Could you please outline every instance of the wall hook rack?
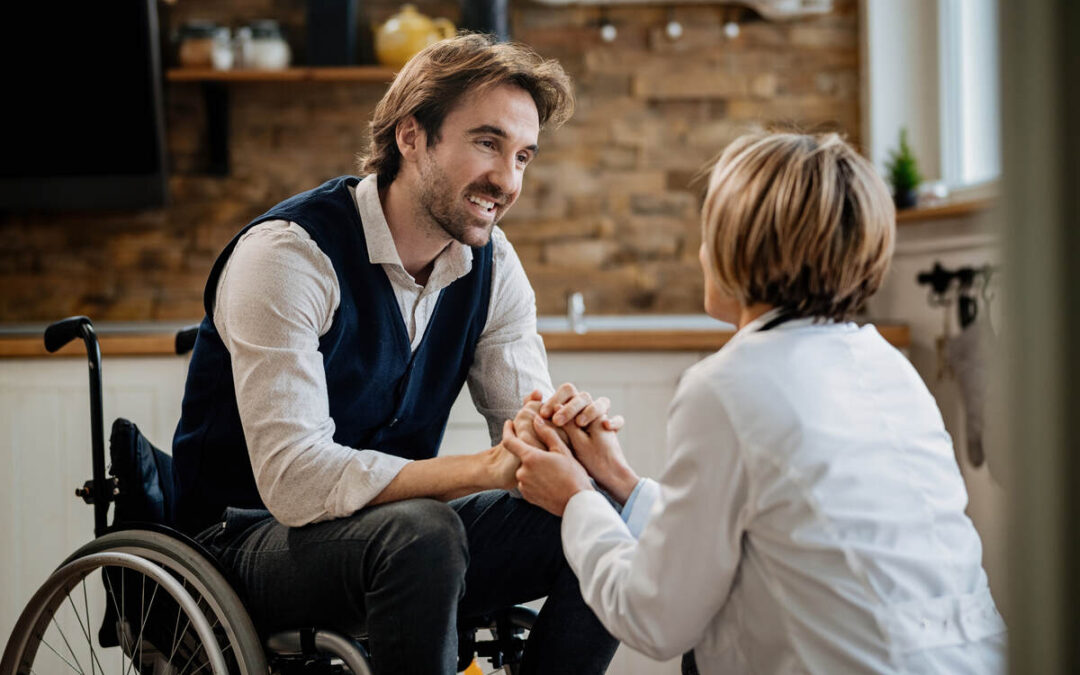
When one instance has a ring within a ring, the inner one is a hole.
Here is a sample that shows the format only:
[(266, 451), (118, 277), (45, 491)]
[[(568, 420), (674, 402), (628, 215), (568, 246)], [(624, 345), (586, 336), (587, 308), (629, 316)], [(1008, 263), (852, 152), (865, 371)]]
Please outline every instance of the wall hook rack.
[(979, 297), (987, 304), (995, 297), (989, 289), (991, 280), (997, 268), (987, 263), (978, 267), (966, 266), (953, 269), (946, 268), (936, 261), (931, 270), (918, 273), (916, 280), (919, 285), (929, 286), (928, 303), (932, 306), (949, 307), (956, 299), (961, 327), (965, 327), (973, 323), (977, 315)]

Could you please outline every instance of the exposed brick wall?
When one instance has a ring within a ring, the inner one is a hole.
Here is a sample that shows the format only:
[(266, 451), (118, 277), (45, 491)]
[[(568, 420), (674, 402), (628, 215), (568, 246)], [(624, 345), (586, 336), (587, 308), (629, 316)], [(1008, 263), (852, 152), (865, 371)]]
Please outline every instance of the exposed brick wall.
[[(746, 13), (739, 38), (723, 38), (722, 21), (735, 10), (720, 5), (608, 7), (605, 15), (619, 30), (614, 44), (599, 40), (600, 8), (552, 7), (516, 0), (512, 17), (514, 37), (561, 61), (574, 78), (578, 102), (576, 116), (562, 130), (542, 136), (542, 153), (526, 174), (525, 191), (503, 224), (536, 288), (540, 313), (563, 313), (567, 291), (582, 291), (591, 313), (684, 313), (701, 311), (701, 280), (697, 263), (699, 198), (689, 182), (702, 165), (737, 134), (760, 125), (789, 122), (811, 129), (839, 129), (858, 143), (858, 34), (855, 0), (838, 0), (831, 16), (785, 24), (763, 22)], [(46, 321), (77, 312), (108, 320), (196, 319), (202, 314), (201, 289), (214, 257), (236, 229), (280, 199), (339, 174), (353, 172), (354, 155), (366, 146), (366, 123), (383, 87), (363, 84), (260, 83), (231, 85), (231, 176), (220, 178), (199, 174), (206, 162), (202, 96), (198, 84), (166, 84), (171, 205), (164, 209), (130, 213), (8, 214), (0, 217), (0, 322)], [(164, 8), (163, 21), (170, 27), (193, 15), (237, 25), (250, 18), (275, 17), (284, 24), (298, 63), (304, 56), (303, 0), (245, 0), (229, 3), (187, 0)], [(368, 21), (380, 21), (395, 10), (394, 2), (363, 2)], [(420, 3), (426, 13), (457, 18), (455, 3)], [(662, 29), (671, 16), (686, 29), (678, 41), (669, 40)]]

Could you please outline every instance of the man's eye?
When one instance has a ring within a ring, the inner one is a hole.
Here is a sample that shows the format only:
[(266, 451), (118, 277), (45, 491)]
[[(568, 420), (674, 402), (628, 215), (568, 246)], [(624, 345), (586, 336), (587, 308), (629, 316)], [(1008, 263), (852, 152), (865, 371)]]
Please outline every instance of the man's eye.
[(495, 144), (493, 141), (487, 140), (482, 140), (478, 142), (484, 147), (487, 148), (495, 148)]
[(518, 154), (518, 162), (524, 165), (529, 163), (530, 159), (530, 156), (526, 154)]

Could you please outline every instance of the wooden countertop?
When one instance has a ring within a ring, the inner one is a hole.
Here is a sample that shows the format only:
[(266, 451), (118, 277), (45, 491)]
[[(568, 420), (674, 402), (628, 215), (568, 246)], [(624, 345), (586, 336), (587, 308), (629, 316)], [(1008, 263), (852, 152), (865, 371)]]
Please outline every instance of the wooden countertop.
[[(548, 351), (553, 352), (576, 351), (696, 351), (705, 352), (717, 350), (732, 337), (734, 331), (686, 330), (649, 330), (645, 331), (592, 331), (581, 335), (568, 332), (541, 333)], [(174, 332), (149, 332), (126, 334), (100, 334), (99, 339), (103, 357), (128, 356), (151, 356), (170, 355), (174, 353)], [(0, 335), (0, 358), (26, 358), (54, 356), (45, 351), (41, 335)], [(879, 323), (876, 328), (894, 346), (903, 349), (910, 345), (910, 331), (908, 325), (892, 323)], [(76, 340), (64, 347), (57, 355), (75, 357), (86, 356), (82, 341)]]

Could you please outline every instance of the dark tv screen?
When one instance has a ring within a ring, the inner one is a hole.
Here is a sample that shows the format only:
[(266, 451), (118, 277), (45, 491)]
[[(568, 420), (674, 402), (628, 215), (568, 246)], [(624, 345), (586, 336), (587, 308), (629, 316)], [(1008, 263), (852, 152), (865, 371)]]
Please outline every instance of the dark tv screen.
[(7, 72), (3, 86), (7, 103), (0, 130), (0, 210), (51, 209), (141, 208), (164, 205), (166, 196), (160, 56), (155, 0), (110, 0), (106, 2), (64, 3), (21, 3), (18, 20), (0, 22), (0, 56)]

